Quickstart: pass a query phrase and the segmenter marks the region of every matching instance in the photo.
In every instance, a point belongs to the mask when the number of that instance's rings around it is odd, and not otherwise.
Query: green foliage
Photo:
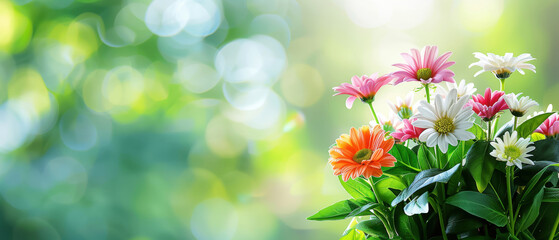
[[[413,199],[407,204],[405,205],[404,210],[405,214],[409,216],[411,216],[417,214],[428,213],[429,209],[428,198],[428,192],[424,192],[422,195]]]
[[[477,140],[482,140],[487,138],[487,134],[485,130],[481,126],[476,123],[474,123],[474,124],[468,131],[474,134]]]
[[[481,140],[474,143],[468,152],[466,156],[466,167],[475,181],[476,182],[476,186],[479,192],[483,192],[488,185],[497,164],[496,159],[489,154],[493,149],[489,142]]]
[[[532,134],[549,116],[553,114],[553,112],[548,112],[550,113],[544,113],[536,116],[527,120],[518,126],[517,126],[516,130],[518,134],[518,137],[525,138],[526,138]]]
[[[340,174],[338,177],[341,184],[344,189],[355,199],[361,199],[366,198],[375,199],[374,195],[371,189],[371,185],[364,179],[360,177],[355,179],[353,179],[349,178],[348,181],[343,181],[342,177]]]
[[[372,213],[371,211],[367,211],[362,209],[370,209],[376,205],[371,205],[370,199],[350,199],[342,201],[336,203],[321,210],[315,214],[307,218],[309,220],[323,221],[324,220],[337,220],[355,216],[362,216],[371,215]],[[356,209],[360,213],[355,214]]]
[[[385,239],[389,237],[386,230],[383,224],[377,217],[373,216],[372,216],[370,220],[367,220],[359,222],[355,227],[355,229],[362,231],[367,234],[374,237],[377,237]]]
[[[436,159],[432,152],[430,152],[426,146],[422,144],[418,149],[418,154],[417,152],[419,165],[421,169],[421,170],[425,170],[430,169],[436,167]]]
[[[497,198],[493,196],[484,194],[478,192],[470,191],[462,191],[452,196],[446,200],[446,203],[462,209],[470,214],[486,220],[491,223],[497,226],[502,227],[507,224],[507,217],[505,213],[505,209],[500,204]]]

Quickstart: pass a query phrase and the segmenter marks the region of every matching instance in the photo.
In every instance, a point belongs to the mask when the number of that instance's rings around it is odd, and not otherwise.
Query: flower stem
[[[505,79],[499,79],[500,81],[500,91],[504,91],[505,89]]]
[[[553,226],[549,236],[549,240],[553,240],[558,226],[559,224],[559,215],[557,215],[556,219]]]
[[[515,237],[514,228],[514,217],[512,201],[511,184],[511,182],[514,178],[514,166],[508,166],[507,168],[506,166],[506,172],[507,190],[508,206],[509,214],[509,218],[510,234],[514,235]]]
[[[379,204],[384,205],[383,203],[379,197],[377,193],[377,189],[376,189],[373,179],[373,177],[370,177],[369,179],[369,183],[370,182],[373,193],[373,194],[375,197],[378,203],[381,203]]]
[[[380,125],[379,121],[375,112],[374,108],[372,104],[372,102],[368,102],[370,108],[373,116],[374,116],[374,118],[377,124]]]
[[[490,141],[491,139],[491,121],[487,121],[487,129],[488,127],[487,131],[487,135],[486,138],[487,136],[487,141]]]
[[[430,97],[429,88],[429,84],[425,84],[424,87],[425,87],[426,97],[427,102],[430,103]]]
[[[518,117],[515,116],[514,119],[513,131],[516,131],[517,125]]]
[[[430,201],[430,202],[434,209],[438,214],[440,227],[441,227],[441,233],[444,240],[448,240],[448,238],[446,234],[446,228],[445,228],[443,216],[442,211],[439,205],[433,200],[434,201]]]

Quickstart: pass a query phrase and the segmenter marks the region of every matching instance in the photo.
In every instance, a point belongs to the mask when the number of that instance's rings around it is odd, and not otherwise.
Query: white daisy
[[[473,66],[479,66],[483,68],[483,69],[477,72],[474,76],[475,77],[484,72],[487,71],[493,72],[497,78],[501,79],[505,79],[509,77],[513,72],[517,70],[524,75],[524,71],[521,69],[527,69],[531,70],[536,73],[535,66],[531,64],[525,63],[535,59],[531,55],[526,53],[522,54],[515,58],[512,53],[507,53],[503,56],[499,56],[492,53],[489,53],[486,55],[475,51],[474,56],[479,59],[479,61],[471,64],[469,68]]]
[[[511,166],[515,165],[522,170],[522,163],[534,165],[534,163],[527,158],[532,156],[529,152],[533,151],[536,148],[533,146],[528,146],[532,143],[528,139],[520,138],[517,139],[517,133],[515,130],[512,135],[508,132],[506,132],[503,138],[496,138],[496,142],[491,142],[491,145],[495,148],[490,154],[491,156],[496,157],[497,160],[502,161],[506,161],[506,166]]]
[[[413,114],[413,109],[412,104],[414,96],[413,92],[409,92],[403,100],[399,97],[397,97],[396,102],[395,104],[389,101],[388,104],[389,106],[395,114],[397,114],[400,119],[409,119]]]
[[[456,146],[459,141],[469,140],[475,138],[474,134],[468,131],[473,125],[473,118],[470,117],[474,114],[471,106],[464,106],[470,97],[463,97],[457,100],[457,90],[452,88],[444,99],[441,95],[436,95],[434,103],[430,104],[423,100],[418,107],[418,113],[413,117],[418,119],[412,125],[425,129],[419,137],[419,140],[426,143],[428,147],[432,147],[438,145],[442,152],[446,153],[448,149],[448,145]]]
[[[524,116],[529,108],[534,106],[538,106],[538,103],[527,96],[524,96],[519,99],[518,98],[522,93],[516,95],[512,93],[504,96],[505,101],[507,104],[511,113],[516,117],[520,117]]]
[[[389,117],[386,117],[380,113],[378,113],[379,123],[379,124],[386,133],[392,133],[396,131],[398,129],[402,127],[402,123],[399,118],[395,116],[391,111],[388,116]],[[368,123],[370,124],[371,128],[378,124],[373,120]]]
[[[544,113],[551,112],[553,111],[553,105],[551,104],[549,104],[546,110],[547,111],[535,111],[532,115],[528,115],[527,118],[528,119],[530,119],[536,116],[540,115]]]
[[[452,83],[446,82],[446,88],[445,88],[441,86],[437,87],[435,94],[439,94],[443,96],[446,96],[451,89],[457,89],[457,97],[460,98],[464,96],[466,96],[474,94],[477,89],[475,88],[473,83],[467,83],[466,85],[466,81],[463,78],[458,85],[456,82]]]

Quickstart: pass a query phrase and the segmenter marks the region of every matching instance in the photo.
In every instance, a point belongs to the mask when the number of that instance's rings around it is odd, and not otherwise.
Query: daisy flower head
[[[535,66],[526,62],[536,59],[529,54],[525,53],[518,56],[514,57],[512,53],[507,53],[503,56],[496,55],[492,53],[489,53],[486,55],[475,51],[474,56],[479,59],[479,61],[471,64],[469,68],[476,66],[482,67],[482,70],[475,73],[474,77],[475,77],[484,72],[491,72],[499,79],[505,79],[509,77],[514,71],[517,71],[524,75],[524,71],[521,69],[527,69],[533,71],[535,74]]]
[[[505,92],[499,91],[494,91],[492,92],[490,88],[487,88],[484,97],[480,94],[472,96],[472,98],[468,104],[473,107],[473,111],[485,121],[492,121],[496,116],[500,112],[504,110],[509,109],[503,97]]]
[[[428,147],[438,146],[444,154],[447,152],[449,144],[455,146],[461,141],[469,140],[475,138],[474,134],[467,130],[473,126],[473,120],[471,117],[474,113],[471,106],[466,106],[467,97],[457,98],[457,90],[452,88],[444,99],[441,95],[436,95],[434,103],[430,104],[426,101],[422,100],[418,108],[418,113],[413,116],[418,119],[412,123],[413,126],[426,129],[419,135],[419,140],[426,143]]]
[[[342,134],[336,141],[336,145],[329,150],[330,158],[329,162],[333,168],[335,175],[342,175],[342,180],[347,181],[350,177],[354,179],[360,176],[367,178],[372,176],[379,177],[383,174],[381,167],[393,167],[396,160],[392,155],[388,153],[394,144],[394,139],[385,139],[385,133],[378,124],[371,129],[367,126],[363,126],[358,130],[352,127],[349,134]]]
[[[517,98],[523,93],[517,94],[516,95],[512,93],[511,94],[507,94],[503,97],[511,113],[516,117],[520,117],[524,116],[529,108],[534,106],[538,106],[538,103],[527,96],[520,97],[520,99]]]
[[[383,75],[379,77],[377,72],[372,75],[368,76],[364,75],[360,77],[354,75],[351,79],[351,84],[347,83],[343,83],[339,86],[333,88],[333,90],[337,92],[334,96],[343,94],[350,95],[346,101],[346,108],[351,109],[354,101],[358,98],[364,102],[369,103],[373,101],[376,94],[381,87],[389,83],[393,78],[391,75]]]
[[[409,119],[413,114],[413,109],[412,104],[414,96],[413,92],[409,92],[403,100],[399,97],[397,97],[396,102],[397,103],[388,102],[389,107],[390,107],[395,114],[397,114],[400,119]]]
[[[409,139],[418,140],[420,135],[426,129],[417,127],[412,124],[416,119],[414,118],[412,119],[403,119],[402,121],[403,123],[403,127],[390,134],[393,137],[397,139],[402,142],[403,142]]]
[[[500,161],[505,161],[507,166],[511,166],[515,165],[522,170],[522,163],[534,165],[534,163],[529,159],[532,155],[528,153],[532,151],[536,148],[530,145],[529,139],[517,138],[517,133],[515,130],[512,135],[508,132],[506,132],[502,139],[497,137],[495,142],[491,142],[491,144],[495,149],[489,154],[494,157]]]
[[[454,82],[453,78],[454,74],[451,70],[446,69],[451,66],[456,62],[446,62],[452,53],[448,52],[438,57],[437,58],[438,50],[438,46],[426,46],[423,50],[423,58],[418,49],[411,49],[411,55],[407,53],[402,53],[401,55],[407,63],[399,63],[392,65],[402,69],[401,71],[394,72],[395,80],[394,84],[396,85],[403,82],[418,81],[423,84],[438,83],[443,81]]]
[[[468,83],[463,79],[457,84],[456,82],[452,83],[447,82],[446,84],[446,88],[442,86],[438,86],[436,90],[435,94],[439,94],[443,96],[443,97],[446,96],[451,89],[457,89],[457,97],[460,98],[464,96],[470,96],[474,94],[477,89],[475,88],[473,83]]]
[[[387,117],[379,113],[378,115],[379,119],[379,124],[384,131],[388,134],[394,132],[401,127],[402,123],[399,118],[395,116],[391,111]],[[377,125],[375,121],[373,120],[369,122],[369,126],[373,129],[375,125]]]

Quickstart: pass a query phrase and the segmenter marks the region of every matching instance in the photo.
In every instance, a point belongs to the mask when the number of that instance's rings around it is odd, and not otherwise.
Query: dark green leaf
[[[355,179],[353,179],[349,178],[347,182],[343,181],[342,177],[340,174],[338,177],[341,184],[346,191],[355,199],[359,199],[366,198],[375,199],[374,194],[372,191],[370,184],[364,179],[360,177]]]
[[[497,163],[497,160],[489,154],[493,149],[489,142],[481,140],[474,143],[468,152],[466,156],[466,167],[476,182],[476,186],[479,192],[483,192],[487,186],[490,180],[494,170]]]
[[[541,170],[535,175],[532,178],[528,183],[524,191],[521,196],[520,200],[520,204],[524,204],[527,202],[532,201],[533,197],[535,197],[537,193],[539,193],[541,189],[542,189],[549,178],[549,174],[547,177],[541,178],[549,167],[555,167],[559,166],[559,163],[555,163],[557,164],[552,164],[545,167]]]
[[[426,146],[422,144],[419,148],[417,156],[418,156],[418,160],[421,170],[425,170],[430,169],[435,167],[435,164],[436,160],[434,155],[428,150]]]
[[[544,188],[544,193],[542,202],[559,202],[559,188]]]
[[[420,171],[418,162],[416,154],[411,150],[403,145],[399,144],[395,144],[391,150],[388,152],[397,159],[395,166],[403,166],[408,168],[413,171],[418,172]]]
[[[467,232],[476,230],[483,225],[480,219],[469,214],[459,209],[457,209],[449,213],[451,214],[448,219],[448,222],[446,228],[446,234],[455,234]]]
[[[544,113],[529,119],[525,121],[516,128],[516,132],[517,132],[519,137],[523,138],[527,138],[531,134],[551,115],[554,113],[552,112],[548,112],[550,113]]]
[[[501,138],[501,140],[506,132],[512,133],[513,129],[513,120],[510,121],[506,123],[495,133],[494,138],[494,139],[499,138]]]
[[[425,170],[416,175],[413,181],[408,188],[406,188],[392,201],[391,205],[395,206],[402,201],[408,199],[411,195],[420,190],[430,185],[438,182],[443,183],[447,183],[455,172],[456,172],[459,167],[458,163],[457,165],[446,171],[439,169],[433,169]]]
[[[517,225],[517,231],[521,232],[527,229],[532,225],[538,216],[539,214],[540,207],[544,193],[544,189],[541,189],[533,198],[531,203],[522,206],[520,212],[520,219],[519,217],[516,227]]]
[[[395,229],[399,236],[403,239],[420,239],[420,232],[418,226],[413,217],[410,217],[405,214],[402,206],[398,206],[395,208],[394,215],[394,219]]]
[[[369,220],[363,221],[358,223],[355,227],[355,229],[362,231],[370,235],[383,238],[388,238],[388,235],[386,230],[384,226],[380,220],[375,216],[374,216]]]
[[[530,230],[535,238],[536,239],[549,239],[550,233],[554,222],[559,214],[559,203],[554,202],[552,203],[542,203],[540,207],[540,216],[532,226]],[[553,238],[556,239],[558,238]]]
[[[409,216],[412,216],[416,214],[428,213],[429,209],[428,196],[428,192],[424,192],[421,196],[415,198],[407,204],[405,205],[404,210],[405,214]]]
[[[492,196],[473,191],[462,191],[450,197],[446,201],[446,203],[457,207],[462,209],[467,212],[473,215],[481,218],[487,220],[487,221],[500,227],[506,226],[508,220],[506,214],[505,216],[505,211],[496,198]]]
[[[341,201],[334,204],[321,210],[315,214],[307,218],[309,220],[323,221],[324,220],[337,220],[346,218],[350,214],[355,210],[361,208],[371,202],[367,199],[350,199]],[[360,214],[358,216],[372,215],[372,212],[368,211]]]
[[[474,134],[476,138],[476,139],[481,140],[485,140],[487,137],[487,135],[485,131],[481,126],[476,123],[474,123],[474,124],[468,131]]]

